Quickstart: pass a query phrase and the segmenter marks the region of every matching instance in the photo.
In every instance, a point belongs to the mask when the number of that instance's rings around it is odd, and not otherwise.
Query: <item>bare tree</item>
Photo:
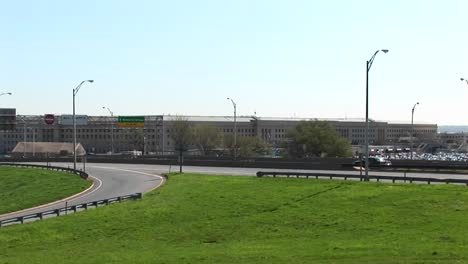
[[[130,140],[129,142],[134,151],[135,150],[142,151],[143,155],[144,147],[144,132],[142,128],[134,128],[129,131],[129,136]]]
[[[176,117],[176,120],[172,121],[170,126],[171,132],[171,137],[174,142],[175,150],[179,152],[179,157],[180,173],[182,173],[183,157],[183,152],[188,150],[193,141],[193,135],[191,125],[188,120],[182,117]]]
[[[270,148],[271,146],[262,140],[256,137],[241,136],[237,138],[236,152],[234,152],[234,142],[232,134],[228,133],[224,135],[224,145],[229,151],[232,156],[236,153],[238,157],[252,157],[256,155],[260,154]]]

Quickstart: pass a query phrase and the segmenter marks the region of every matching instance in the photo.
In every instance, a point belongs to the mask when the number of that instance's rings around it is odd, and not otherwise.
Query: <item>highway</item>
[[[333,170],[302,170],[282,169],[260,168],[250,168],[228,167],[212,167],[190,166],[183,166],[183,172],[223,175],[250,176],[256,176],[256,172],[261,171],[290,171],[309,172],[324,173],[347,174],[359,175],[361,173],[357,170],[353,171]],[[160,175],[164,173],[175,172],[179,172],[179,166],[159,165],[135,164],[122,164],[124,163],[114,164],[96,163],[94,164],[87,164],[85,168],[104,167],[113,168],[119,170],[129,170],[152,174],[155,175]],[[446,179],[444,178],[463,179],[468,179],[468,175],[463,174],[433,173],[406,173],[406,177],[428,177]],[[405,176],[403,172],[378,172],[371,169],[368,173],[371,175]],[[64,163],[55,163],[52,165],[61,166],[65,166]],[[83,167],[77,167],[80,169]]]
[[[94,184],[91,188],[77,196],[66,199],[43,206],[11,213],[0,215],[0,220],[8,219],[55,209],[64,208],[66,205],[71,206],[88,202],[137,193],[139,192],[144,193],[149,191],[162,185],[165,179],[159,175],[153,173],[149,173],[138,169],[138,167],[130,168],[123,166],[116,166],[112,164],[96,164],[91,166],[86,166],[86,171],[90,176],[90,180],[93,180]],[[50,166],[72,167],[68,163],[55,163]]]
[[[66,199],[38,208],[28,209],[18,212],[0,215],[0,220],[61,208],[68,206],[125,195],[141,192],[144,193],[152,190],[160,186],[164,183],[163,173],[178,172],[179,166],[159,165],[129,164],[124,164],[88,163],[86,166],[86,171],[94,182],[93,187],[85,192],[76,197]],[[301,170],[279,169],[251,168],[213,167],[184,166],[182,171],[187,172],[223,175],[255,176],[257,171],[291,171],[310,172],[325,173],[348,174],[360,175],[360,171],[341,171],[319,170]],[[468,175],[451,174],[411,173],[407,173],[406,177],[424,177],[462,179],[468,179]],[[403,172],[378,172],[370,171],[370,175],[386,175],[403,176]],[[71,163],[51,163],[52,166],[71,167]],[[77,169],[83,169],[83,165],[80,163]],[[44,165],[43,163],[35,163]]]

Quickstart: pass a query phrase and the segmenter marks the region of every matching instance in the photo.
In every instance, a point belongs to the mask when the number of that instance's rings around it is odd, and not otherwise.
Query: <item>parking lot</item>
[[[452,161],[467,162],[468,160],[468,153],[446,153],[440,152],[438,153],[433,153],[435,154],[427,153],[413,153],[413,155],[412,159],[415,160],[420,160],[443,161]],[[411,155],[412,154],[403,152],[401,153],[396,153],[384,154],[383,156],[387,158],[387,159],[398,160],[409,160],[411,159]]]

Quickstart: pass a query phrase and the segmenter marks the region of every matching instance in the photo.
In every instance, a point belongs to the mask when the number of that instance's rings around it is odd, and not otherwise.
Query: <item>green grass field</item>
[[[51,171],[33,168],[25,168],[3,167],[0,167],[0,214],[16,211],[52,202],[72,195],[86,189],[91,186],[92,182],[83,180],[79,176],[62,172]]]
[[[463,186],[443,185],[412,185],[319,180],[215,176],[185,174],[171,176],[164,186],[144,196],[143,200],[116,204],[72,215],[29,224],[12,226],[0,229],[0,263],[276,263],[468,263],[468,188]]]

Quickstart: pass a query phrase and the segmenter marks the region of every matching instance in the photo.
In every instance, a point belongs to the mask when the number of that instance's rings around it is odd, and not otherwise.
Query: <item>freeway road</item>
[[[179,166],[159,165],[131,164],[116,164],[94,163],[87,163],[86,170],[90,175],[95,183],[92,189],[76,197],[66,200],[68,206],[104,199],[141,192],[147,192],[162,185],[165,181],[160,175],[164,173],[179,171]],[[277,169],[247,168],[217,167],[206,167],[184,166],[184,172],[189,172],[209,174],[249,176],[255,176],[257,171],[291,171],[348,174],[359,175],[360,171],[329,171]],[[61,208],[65,207],[65,200],[42,207],[33,209],[29,209],[19,212],[0,216],[0,220],[50,210]],[[468,175],[451,174],[411,173],[407,173],[407,177],[426,177],[441,178],[468,179]],[[403,172],[375,172],[371,171],[370,175],[384,175],[403,176]],[[52,163],[51,166],[72,167],[71,163]],[[78,169],[83,169],[82,164],[79,164]]]
[[[357,170],[353,171],[344,171],[340,170],[336,171],[332,170],[300,170],[282,169],[260,168],[250,168],[228,167],[212,167],[190,166],[184,166],[182,171],[187,172],[208,174],[227,175],[250,176],[255,176],[257,171],[291,171],[310,172],[323,173],[346,174],[351,174],[358,175],[361,173]],[[170,172],[179,172],[179,166],[159,165],[135,164],[122,164],[124,163],[114,164],[96,163],[94,164],[87,164],[85,168],[104,167],[125,170],[129,170],[159,175]],[[428,177],[446,179],[444,178],[463,179],[468,179],[468,175],[460,174],[452,174],[442,173],[438,174],[430,173],[406,173],[406,177]],[[405,176],[403,172],[379,172],[370,170],[369,175]],[[67,166],[63,163],[54,163],[53,166]],[[79,167],[80,170],[83,167]]]
[[[75,197],[66,199],[43,206],[11,213],[0,215],[0,220],[12,218],[62,208],[66,205],[71,206],[88,202],[137,193],[139,192],[144,193],[158,187],[164,183],[164,178],[154,173],[149,173],[144,171],[138,170],[138,167],[128,168],[124,166],[115,166],[111,164],[95,164],[86,168],[86,172],[90,175],[90,179],[94,181],[93,187]],[[53,166],[70,167],[70,164],[64,163],[49,164]]]

